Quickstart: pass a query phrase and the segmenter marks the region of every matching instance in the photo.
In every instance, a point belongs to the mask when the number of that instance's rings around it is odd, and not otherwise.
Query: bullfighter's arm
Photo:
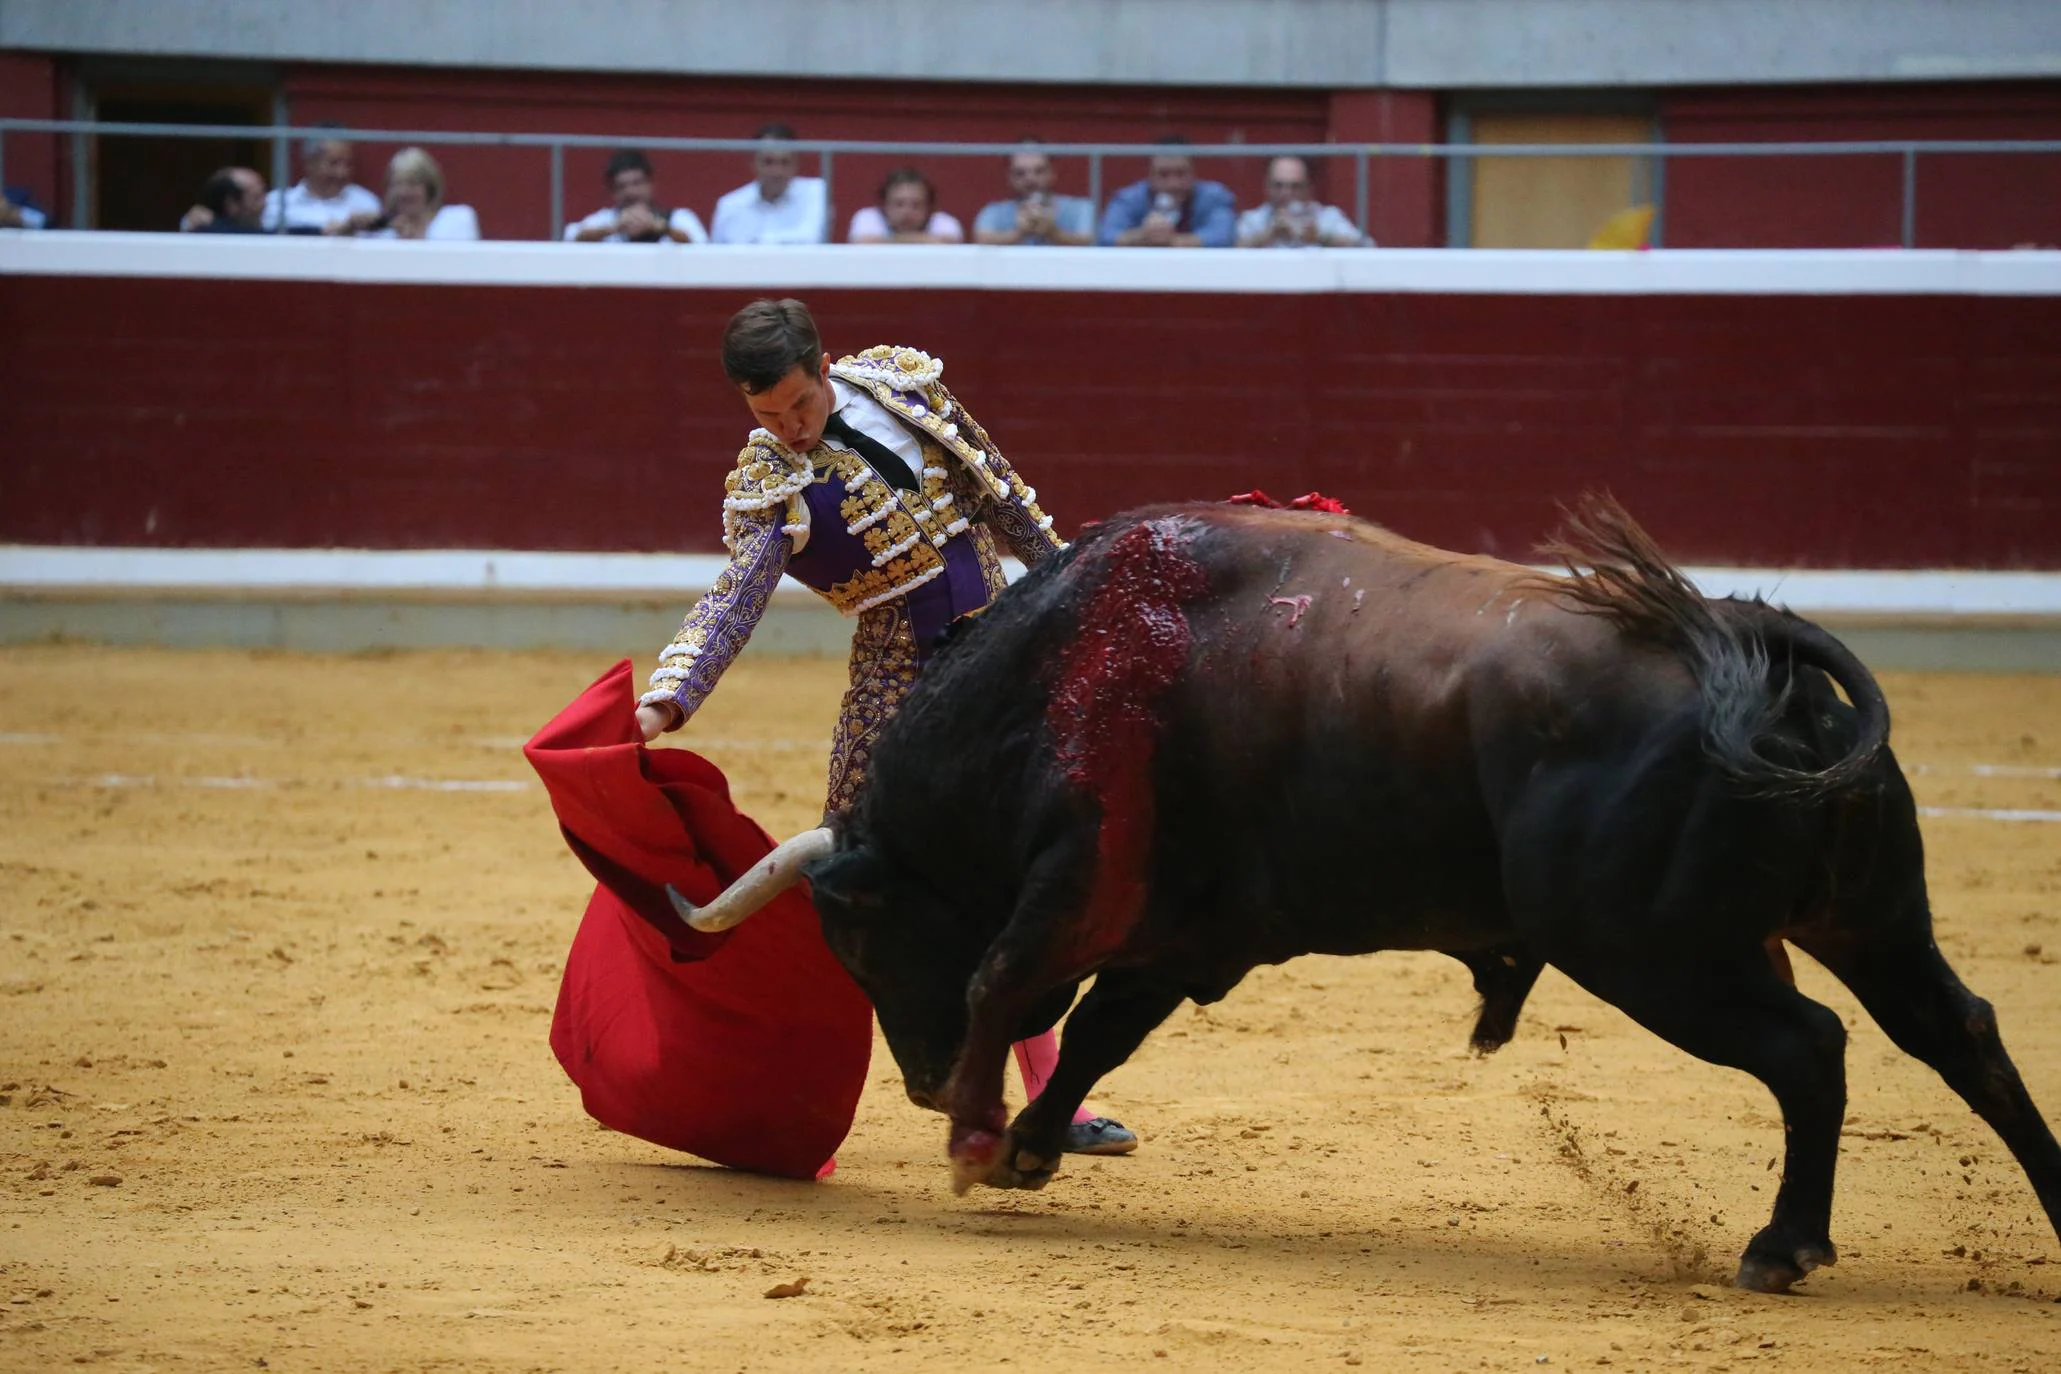
[[[729,511],[727,539],[731,546],[731,558],[708,591],[695,603],[672,642],[659,654],[659,666],[639,704],[671,708],[674,714],[667,729],[675,729],[696,711],[749,638],[786,566],[791,544],[783,525],[783,508],[777,505],[755,511]]]
[[[976,511],[976,517],[988,526],[1027,567],[1035,566],[1066,545],[1053,531],[1053,520],[1037,505],[1037,493],[1020,476],[972,414],[939,385],[959,430],[982,452],[987,473],[989,494]]]

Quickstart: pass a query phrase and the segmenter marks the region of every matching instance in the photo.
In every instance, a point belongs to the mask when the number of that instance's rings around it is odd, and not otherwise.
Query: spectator
[[[1266,183],[1267,203],[1243,213],[1237,220],[1237,246],[1245,248],[1371,247],[1371,242],[1341,209],[1316,202],[1312,197],[1309,171],[1303,159],[1285,155],[1269,162]]]
[[[225,233],[260,233],[267,196],[264,178],[252,168],[224,167],[213,174],[202,187],[198,202],[181,218],[180,232]]]
[[[305,141],[302,148],[302,180],[290,189],[273,191],[266,199],[261,227],[270,232],[283,226],[287,232],[322,233],[360,213],[378,217],[382,203],[370,190],[352,183],[353,159],[350,143],[332,136],[316,136]]]
[[[1095,207],[1088,198],[1054,195],[1055,174],[1049,156],[1028,139],[1024,148],[1010,157],[1008,175],[1015,198],[995,201],[983,207],[975,219],[975,238],[978,243],[1079,246],[1093,244]]]
[[[854,214],[847,232],[850,244],[916,243],[964,243],[964,228],[956,218],[935,208],[935,189],[925,176],[914,168],[902,168],[890,174],[881,187],[879,206],[863,208]]]
[[[1234,194],[1220,182],[1196,179],[1191,159],[1185,152],[1170,151],[1153,156],[1147,178],[1117,191],[1104,211],[1098,242],[1106,246],[1230,247],[1234,239],[1236,211]],[[1161,138],[1158,144],[1176,150],[1188,146],[1188,139],[1176,134]]]
[[[712,237],[718,244],[811,244],[827,242],[830,209],[823,179],[797,176],[798,157],[791,145],[796,135],[784,124],[769,124],[758,131],[760,145],[754,156],[755,180],[724,195],[716,206]]]
[[[705,244],[710,238],[701,220],[692,210],[683,207],[666,210],[656,201],[653,169],[647,157],[637,149],[621,149],[609,159],[603,178],[615,202],[565,229],[566,241],[591,242],[669,242]]]
[[[420,147],[407,147],[396,153],[389,163],[384,208],[372,214],[359,213],[324,232],[385,238],[475,241],[481,238],[476,214],[471,206],[443,204],[443,177],[438,163]]]
[[[32,194],[22,187],[8,186],[0,189],[0,229],[9,228],[31,230],[44,229],[48,224],[48,216],[37,204]]]

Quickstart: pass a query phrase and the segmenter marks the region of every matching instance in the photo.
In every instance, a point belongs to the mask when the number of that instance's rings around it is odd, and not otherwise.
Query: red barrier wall
[[[1553,521],[1555,502],[1609,487],[1683,560],[1795,566],[2061,568],[2061,310],[2042,296],[1239,295],[1057,291],[808,291],[834,351],[905,341],[947,358],[947,378],[1045,494],[1063,529],[1145,500],[1322,489],[1407,534],[1456,548],[1523,555]],[[720,481],[750,422],[721,379],[715,350],[723,319],[754,292],[9,276],[0,290],[0,541],[97,545],[447,547],[703,551],[717,548]]]
[[[1665,94],[1660,101],[1661,120],[1669,142],[1712,142],[2061,139],[2061,81],[1894,86],[1706,89]],[[1669,247],[1864,247],[1900,244],[1903,166],[1900,154],[1831,157],[1679,158],[1667,165],[1664,236]],[[2008,248],[2022,243],[2061,244],[2061,154],[1963,155],[1921,155],[1917,164],[1915,247]]]

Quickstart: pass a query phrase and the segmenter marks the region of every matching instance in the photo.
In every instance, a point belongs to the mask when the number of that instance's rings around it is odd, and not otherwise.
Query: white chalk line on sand
[[[533,790],[538,784],[525,779],[441,779],[394,775],[365,778],[323,779],[302,778],[280,779],[245,776],[196,776],[161,778],[155,775],[105,774],[90,778],[55,780],[60,786],[85,786],[101,789],[193,788],[207,790],[248,790],[345,788],[363,790],[404,790],[451,793],[509,793]],[[2011,823],[2061,823],[2061,810],[1923,806],[1916,809],[1921,817],[1948,819],[1975,819]]]
[[[104,774],[93,777],[55,780],[59,786],[83,786],[101,789],[193,788],[207,790],[249,790],[347,788],[370,790],[411,790],[460,793],[501,793],[529,791],[538,785],[527,779],[442,779],[397,775],[334,779],[302,778],[283,779],[247,776],[178,776],[161,778],[155,775]]]
[[[1919,816],[1930,818],[1965,818],[2017,823],[2061,823],[2061,810],[2007,809],[1993,808],[1939,807],[1917,807]]]

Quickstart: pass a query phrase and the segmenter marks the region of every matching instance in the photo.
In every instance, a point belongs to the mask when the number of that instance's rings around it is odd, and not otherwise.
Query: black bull
[[[1829,634],[1760,602],[1703,599],[1617,507],[1598,501],[1578,516],[1557,552],[1587,571],[1567,579],[1417,545],[1350,517],[1215,505],[1153,508],[1106,522],[1023,580],[942,651],[879,741],[866,791],[829,853],[806,868],[830,946],[872,999],[912,1098],[947,1112],[956,1185],[1042,1186],[1061,1157],[1064,1128],[1087,1093],[1181,1003],[1220,1000],[1253,966],[1309,953],[1442,950],[1467,962],[1485,999],[1477,1044],[1500,1045],[1544,962],[1689,1054],[1755,1075],[1778,1099],[1788,1136],[1772,1220],[1745,1247],[1740,1284],[1775,1292],[1837,1256],[1828,1231],[1845,1090],[1842,1021],[1791,985],[1779,940],[1805,949],[1847,985],[1898,1047],[1929,1064],[2000,1134],[2061,1230],[2061,1152],[2002,1046],[1990,1006],[1966,990],[1933,943],[1915,804],[1887,744],[1887,707],[1870,673]],[[1054,1024],[1089,975],[1096,981],[1068,1019],[1057,1070],[1044,1094],[1005,1123],[1002,1074],[1010,1043]]]

